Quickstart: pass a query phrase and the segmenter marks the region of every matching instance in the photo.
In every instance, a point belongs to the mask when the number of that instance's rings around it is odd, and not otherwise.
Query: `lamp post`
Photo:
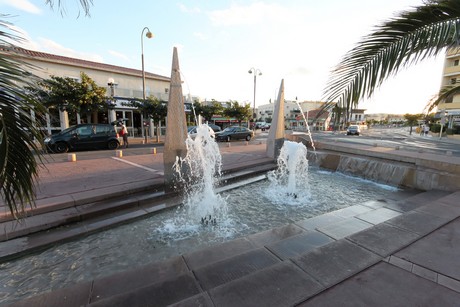
[[[153,37],[153,35],[150,31],[148,27],[144,27],[141,33],[141,52],[142,72],[142,76],[143,96],[143,101],[144,103],[146,98],[145,79],[144,61],[143,44],[144,31],[147,30],[146,34],[144,35],[149,39]],[[145,125],[145,137],[144,139],[146,144],[147,142],[147,125]]]
[[[114,87],[116,84],[113,78],[109,78],[107,84],[110,88],[110,99],[108,102],[108,112],[107,119],[109,124],[111,124],[114,120],[115,122],[114,115],[114,110],[113,110],[115,106],[114,95]]]
[[[253,67],[248,71],[249,74],[254,73],[254,90],[253,107],[253,119],[254,129],[255,131],[255,127],[256,115],[255,111],[256,93],[256,83],[257,75],[262,75],[262,71],[261,73],[260,69],[257,69]]]

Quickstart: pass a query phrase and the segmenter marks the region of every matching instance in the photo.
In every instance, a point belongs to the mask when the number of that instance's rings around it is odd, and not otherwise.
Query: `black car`
[[[228,127],[222,131],[215,134],[215,139],[218,141],[226,141],[228,142],[235,139],[244,139],[248,141],[253,137],[254,133],[253,131],[245,127],[235,126],[231,126],[233,127]]]
[[[66,129],[57,134],[45,138],[44,142],[48,152],[64,153],[70,150],[74,151],[77,150],[100,149],[109,149],[113,150],[118,148],[120,144],[118,138],[119,137],[114,126],[107,124],[80,124]]]
[[[208,123],[207,125],[215,132],[219,132],[222,131],[221,127],[217,125]]]
[[[359,136],[361,131],[359,126],[357,125],[350,125],[347,129],[347,135],[357,135]]]

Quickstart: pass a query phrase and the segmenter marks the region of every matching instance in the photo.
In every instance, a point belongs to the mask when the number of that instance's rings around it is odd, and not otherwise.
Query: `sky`
[[[165,0],[147,1],[137,0],[125,1],[93,0],[89,17],[85,16],[77,0],[61,0],[63,12],[45,5],[45,0],[0,0],[0,12],[7,15],[0,19],[11,23],[14,30],[26,40],[20,45],[28,49],[137,69],[141,69],[142,41],[146,71],[170,77],[173,49],[177,47],[182,78],[184,95],[198,96],[202,99],[224,101],[232,100],[253,105],[254,77],[247,72],[253,67],[262,73],[256,80],[256,107],[276,100],[281,82],[284,78],[285,100],[314,101],[321,100],[331,71],[344,55],[379,24],[400,12],[422,4],[422,0],[236,0]],[[427,102],[439,91],[444,60],[443,55],[424,61],[401,72],[386,81],[371,98],[358,104],[369,113],[389,113],[393,114],[422,113]],[[145,26],[155,35],[152,39],[140,38]]]

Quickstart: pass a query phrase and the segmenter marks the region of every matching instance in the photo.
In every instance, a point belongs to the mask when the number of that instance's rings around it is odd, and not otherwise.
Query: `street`
[[[409,133],[409,127],[394,127],[390,128],[379,128],[363,129],[361,136],[346,135],[346,132],[328,132],[321,131],[312,133],[313,141],[320,141],[324,139],[331,140],[344,143],[386,147],[394,148],[398,146],[400,149],[416,151],[422,150],[425,152],[444,155],[448,153],[454,156],[460,156],[460,139],[458,140],[447,139],[446,137],[440,138],[437,136],[421,136],[415,132],[415,128],[414,128],[411,136]]]
[[[318,131],[312,132],[313,143],[323,140],[327,140],[351,144],[357,144],[373,146],[378,146],[394,148],[398,146],[402,149],[427,152],[444,155],[449,152],[454,156],[460,156],[460,140],[454,140],[432,136],[425,137],[415,133],[415,127],[411,136],[408,127],[395,127],[393,128],[379,128],[363,129],[361,136],[347,136],[345,132]],[[129,148],[118,148],[123,151],[123,156],[128,156],[143,155],[152,153],[152,148],[156,148],[158,154],[163,151],[163,143],[157,143],[153,141],[148,144],[142,144],[140,140],[135,141],[131,141]],[[114,151],[108,150],[95,150],[93,151],[79,151],[75,152],[78,160],[83,160],[100,159],[114,156]],[[50,163],[63,162],[67,161],[67,153],[61,154],[45,154],[45,163]],[[268,131],[257,130],[255,136],[249,143],[260,142],[266,142],[268,135]],[[231,141],[230,146],[244,146],[246,141]],[[229,146],[227,142],[219,142],[219,147]]]

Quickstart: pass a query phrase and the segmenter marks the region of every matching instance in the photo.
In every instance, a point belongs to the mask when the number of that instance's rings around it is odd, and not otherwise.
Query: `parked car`
[[[96,149],[109,149],[113,150],[118,148],[120,144],[119,139],[118,141],[119,136],[116,130],[115,126],[107,124],[78,124],[80,125],[73,126],[66,129],[57,134],[45,138],[44,142],[48,152],[60,153],[64,153],[68,151]]]
[[[197,131],[197,126],[189,126],[188,129],[188,133],[193,140],[196,136],[198,132]],[[213,129],[208,125],[207,125],[209,133],[212,138],[215,138],[215,133]]]
[[[347,135],[357,135],[359,136],[361,132],[360,129],[361,128],[357,125],[350,125],[347,129]]]
[[[255,125],[255,129],[260,129],[267,124],[264,122],[256,122]]]
[[[263,123],[265,124],[260,127],[262,131],[269,130],[271,126],[271,123]]]
[[[216,137],[215,135],[217,141],[226,141],[228,142],[235,139],[244,139],[248,141],[254,136],[254,132],[251,130],[245,127],[235,126],[230,126],[232,127],[227,127],[227,128],[220,132],[216,133]]]
[[[215,132],[219,132],[222,131],[221,127],[217,125],[208,123],[207,125]]]

